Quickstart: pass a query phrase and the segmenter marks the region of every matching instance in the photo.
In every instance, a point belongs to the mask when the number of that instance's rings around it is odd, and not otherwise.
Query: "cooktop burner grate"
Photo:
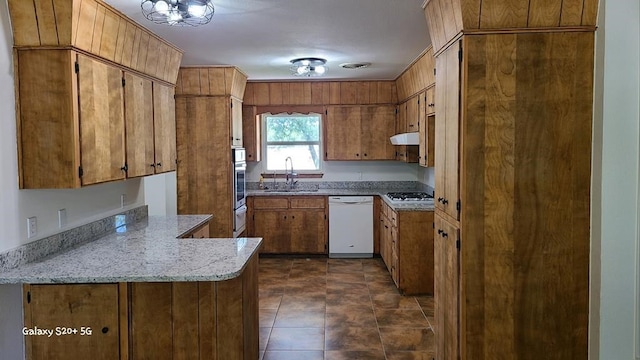
[[[434,197],[425,192],[390,192],[386,194],[388,198],[395,201],[424,201],[429,200]]]

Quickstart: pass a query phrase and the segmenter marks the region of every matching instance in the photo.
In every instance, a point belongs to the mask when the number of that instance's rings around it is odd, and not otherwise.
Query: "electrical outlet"
[[[63,208],[63,209],[58,210],[58,216],[59,224],[59,228],[63,228],[67,223],[67,216],[66,209]]]
[[[121,194],[120,203],[121,201],[121,208],[124,208],[125,207],[126,199],[126,194]]]
[[[31,217],[27,219],[27,234],[28,238],[36,237],[37,233],[37,218],[35,217]]]

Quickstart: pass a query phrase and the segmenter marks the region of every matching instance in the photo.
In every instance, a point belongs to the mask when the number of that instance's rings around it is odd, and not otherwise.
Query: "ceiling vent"
[[[363,62],[359,63],[345,63],[338,65],[341,67],[347,69],[360,69],[365,68],[371,65],[371,63],[367,62]]]

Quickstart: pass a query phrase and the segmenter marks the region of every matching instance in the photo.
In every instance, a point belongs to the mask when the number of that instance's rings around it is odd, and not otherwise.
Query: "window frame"
[[[263,172],[269,174],[285,174],[285,170],[269,170],[267,166],[268,162],[268,155],[267,148],[269,144],[267,133],[267,117],[319,117],[319,134],[317,142],[318,148],[318,159],[319,157],[318,169],[314,170],[305,170],[295,168],[295,162],[294,165],[294,171],[298,174],[323,174],[324,162],[324,150],[323,126],[324,116],[320,113],[313,112],[307,113],[301,113],[295,112],[291,113],[287,112],[273,113],[268,112],[260,114],[261,142],[262,160],[264,163],[263,168]],[[316,141],[289,141],[285,142],[277,142],[278,145],[305,145],[316,144]]]

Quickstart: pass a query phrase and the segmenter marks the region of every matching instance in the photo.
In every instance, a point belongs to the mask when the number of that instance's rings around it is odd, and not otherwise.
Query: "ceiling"
[[[213,19],[209,24],[197,27],[175,27],[153,24],[142,16],[139,0],[103,0],[137,22],[184,51],[182,65],[235,65],[247,74],[250,80],[293,80],[301,79],[290,74],[290,60],[301,57],[318,57],[327,59],[328,71],[322,79],[393,80],[429,46],[430,40],[422,7],[423,0],[214,0],[215,12]],[[338,65],[348,62],[370,62],[371,66],[361,69],[343,69]]]

